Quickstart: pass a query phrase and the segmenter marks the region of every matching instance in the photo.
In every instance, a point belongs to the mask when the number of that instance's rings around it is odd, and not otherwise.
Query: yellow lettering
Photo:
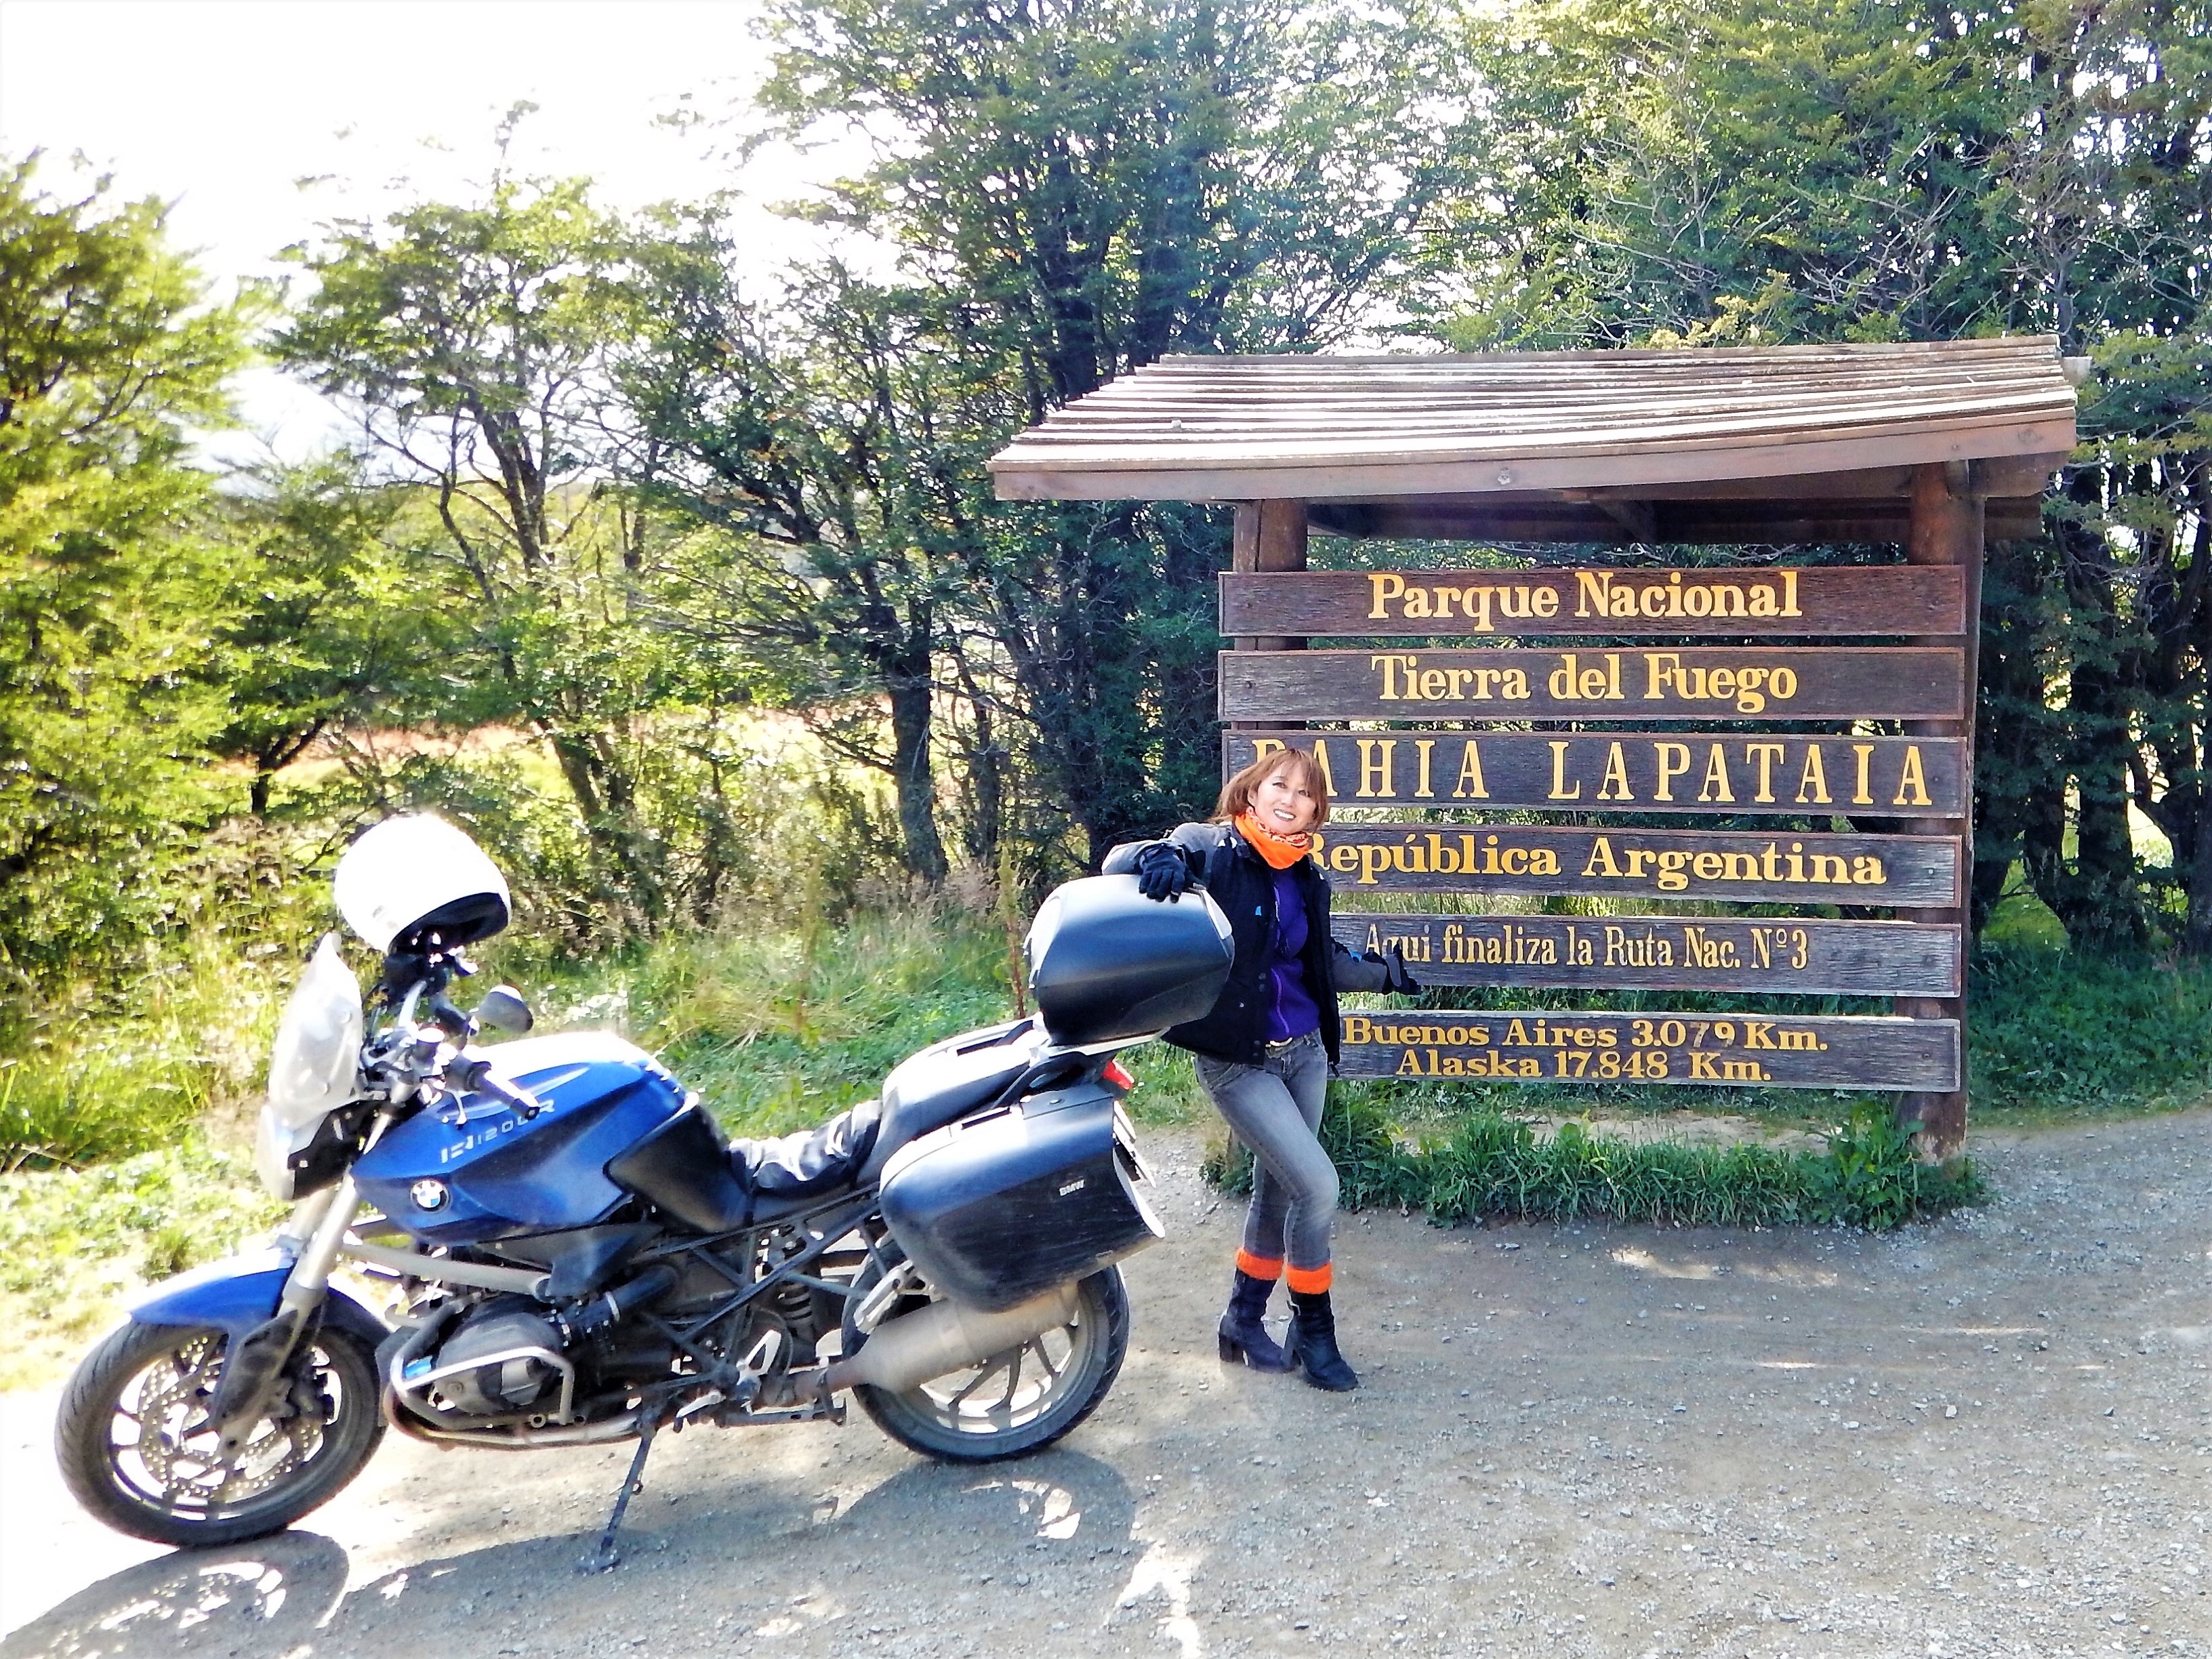
[[[1387,797],[1393,794],[1393,761],[1395,739],[1357,739],[1360,757],[1360,782],[1357,793],[1358,798]]]
[[[1622,744],[1613,740],[1609,745],[1598,799],[1603,800],[1632,801],[1634,798],[1631,789]]]
[[[1921,752],[1917,744],[1907,747],[1897,794],[1893,802],[1894,805],[1930,805],[1932,802],[1927,790],[1922,768]]]
[[[1465,740],[1462,753],[1462,763],[1453,794],[1454,799],[1487,799],[1477,740],[1471,738]]]
[[[1374,574],[1370,575],[1371,599],[1371,606],[1369,615],[1370,619],[1385,619],[1389,617],[1388,605],[1389,600],[1404,593],[1405,585],[1401,577],[1393,574]]]
[[[1771,775],[1772,764],[1785,754],[1784,745],[1778,743],[1747,743],[1745,752],[1746,762],[1755,762],[1758,767],[1758,787],[1755,801],[1771,804],[1775,799],[1771,788]]]
[[[1571,793],[1566,787],[1565,770],[1566,753],[1570,746],[1570,740],[1553,739],[1548,744],[1553,754],[1553,779],[1549,799],[1558,800],[1579,799],[1582,794],[1581,784],[1577,781]]]
[[[1718,802],[1733,804],[1735,800],[1726,768],[1722,744],[1716,742],[1710,745],[1708,765],[1698,799],[1701,802]]]
[[[1831,804],[1820,744],[1808,742],[1800,781],[1795,798],[1796,804]]]
[[[1595,838],[1582,875],[1585,878],[1599,876],[1619,879],[1622,873],[1614,860],[1608,837],[1602,836]]]
[[[1656,799],[1661,801],[1673,801],[1670,786],[1671,779],[1686,775],[1690,766],[1690,750],[1686,744],[1662,741],[1654,744],[1657,777]]]

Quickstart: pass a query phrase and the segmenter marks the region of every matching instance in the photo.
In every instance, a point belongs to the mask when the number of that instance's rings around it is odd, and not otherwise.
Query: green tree
[[[1061,404],[1169,352],[1313,349],[1348,340],[1375,322],[1391,277],[1414,259],[1421,218],[1453,174],[1446,144],[1454,80],[1434,20],[1420,11],[1311,3],[1287,12],[1249,0],[951,5],[932,0],[792,0],[772,14],[778,54],[763,104],[794,133],[857,127],[878,139],[874,164],[832,188],[823,217],[896,252],[918,305],[909,347],[961,362],[976,410],[963,467],[975,477],[989,447]],[[940,543],[960,562],[969,597],[955,629],[969,679],[1024,730],[1037,790],[1073,817],[1094,863],[1112,843],[1210,799],[1214,775],[1212,579],[1227,556],[1224,514],[1173,506],[1009,506],[982,502],[963,520],[939,513]]]
[[[386,540],[403,503],[402,492],[363,479],[358,456],[341,453],[299,465],[270,464],[250,470],[225,502],[227,538],[238,551],[228,568],[233,591],[219,634],[221,653],[210,664],[227,695],[228,719],[209,742],[214,754],[251,764],[248,809],[258,819],[269,817],[275,776],[324,735],[402,697],[410,669],[421,658],[410,594]]]
[[[480,204],[419,204],[376,224],[343,222],[300,258],[317,285],[272,346],[280,360],[355,410],[373,449],[388,460],[393,478],[416,483],[434,527],[409,544],[419,583],[412,600],[446,630],[455,687],[440,708],[419,711],[465,724],[508,722],[549,743],[589,835],[606,896],[636,926],[666,912],[664,849],[648,825],[637,785],[643,720],[665,690],[661,662],[638,624],[634,592],[646,549],[605,488],[607,352],[636,330],[628,231],[592,204],[585,181],[519,181],[501,172]]]
[[[103,179],[79,196],[58,198],[37,187],[35,155],[0,170],[0,963],[19,987],[117,962],[161,916],[159,878],[216,811],[202,765],[204,742],[223,719],[219,693],[196,673],[225,619],[220,603],[222,550],[206,535],[209,477],[190,464],[189,433],[226,419],[225,380],[239,362],[251,302],[213,304],[192,265],[168,247],[161,204],[114,202]]]
[[[650,337],[619,374],[635,422],[629,465],[653,499],[683,524],[700,526],[664,586],[672,622],[703,649],[733,651],[755,696],[799,710],[836,750],[893,779],[906,870],[929,884],[942,881],[949,867],[937,821],[932,747],[939,655],[961,563],[953,549],[981,511],[977,454],[986,437],[972,426],[973,371],[953,334],[927,329],[927,298],[862,283],[836,264],[801,276],[774,316],[741,297],[726,232],[710,216],[648,253]]]
[[[1894,0],[1840,0],[1781,15],[1746,3],[1692,7],[1670,0],[1541,0],[1468,15],[1465,40],[1485,94],[1466,133],[1469,167],[1490,185],[1455,204],[1455,259],[1422,307],[1428,328],[1456,346],[1931,338],[2004,331],[2057,333],[2063,350],[2096,354],[2106,380],[2084,404],[2084,442],[2049,505],[2044,535],[1990,550],[1981,654],[1976,902],[1985,916],[2015,860],[2079,945],[2132,949],[2149,927],[2128,823],[2131,802],[2159,822],[2174,844],[2192,949],[2212,946],[2212,848],[2205,848],[2205,620],[2202,500],[2207,390],[2201,310],[2212,160],[2202,6],[2011,4],[1963,13]]]

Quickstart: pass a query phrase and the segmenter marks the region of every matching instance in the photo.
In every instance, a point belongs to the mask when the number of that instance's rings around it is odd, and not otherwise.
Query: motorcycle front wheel
[[[1130,1307],[1119,1269],[1109,1267],[1079,1281],[1075,1314],[1071,1321],[969,1367],[898,1392],[862,1384],[854,1390],[863,1409],[884,1431],[915,1451],[949,1461],[981,1462],[1023,1455],[1051,1444],[1085,1420],[1109,1392],[1127,1352]]]
[[[71,1492],[88,1510],[116,1531],[179,1547],[224,1546],[280,1531],[333,1496],[356,1475],[383,1434],[373,1354],[358,1338],[329,1327],[306,1335],[286,1368],[284,1389],[234,1461],[224,1461],[209,1415],[229,1339],[219,1329],[132,1324],[112,1332],[82,1360],[63,1395],[55,1432],[59,1468]]]

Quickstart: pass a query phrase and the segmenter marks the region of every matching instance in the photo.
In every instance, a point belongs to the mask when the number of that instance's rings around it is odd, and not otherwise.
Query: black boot
[[[1218,1352],[1224,1363],[1241,1363],[1258,1371],[1277,1373],[1290,1370],[1292,1362],[1267,1331],[1263,1321],[1264,1309],[1275,1284],[1272,1279],[1257,1278],[1240,1269],[1235,1272],[1231,1297],[1218,1327]]]
[[[1358,1377],[1338,1349],[1329,1291],[1313,1293],[1291,1292],[1293,1315],[1288,1334],[1291,1364],[1303,1369],[1310,1385],[1331,1392],[1348,1392],[1357,1388]]]

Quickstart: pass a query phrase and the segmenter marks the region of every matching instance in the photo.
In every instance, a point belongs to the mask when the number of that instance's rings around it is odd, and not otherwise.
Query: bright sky
[[[46,149],[45,187],[59,194],[70,187],[66,160],[79,150],[131,198],[154,193],[173,202],[172,234],[216,278],[273,273],[277,250],[312,235],[317,221],[373,215],[413,196],[466,200],[489,173],[494,127],[519,99],[541,106],[521,127],[512,155],[518,170],[593,177],[604,204],[625,209],[741,185],[756,200],[793,196],[806,173],[788,153],[769,153],[739,174],[714,154],[727,135],[655,125],[655,118],[684,108],[719,118],[752,88],[766,61],[745,0],[0,0],[0,155]],[[313,394],[257,370],[242,388],[246,417],[289,455],[313,447],[333,419]],[[780,220],[762,246],[790,247],[793,229]]]

